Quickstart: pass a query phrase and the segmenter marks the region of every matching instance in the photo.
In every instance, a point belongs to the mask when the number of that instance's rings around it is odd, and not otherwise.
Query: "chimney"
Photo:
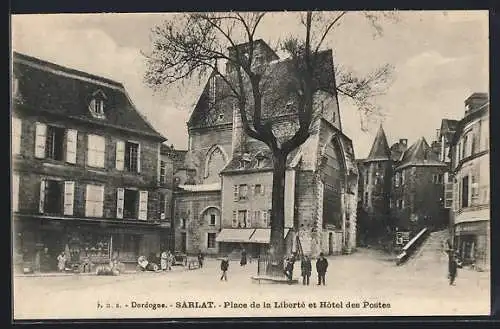
[[[245,142],[245,135],[243,129],[240,112],[237,104],[235,102],[233,105],[233,113],[232,136],[232,152],[233,156],[238,153],[244,153],[243,150]]]

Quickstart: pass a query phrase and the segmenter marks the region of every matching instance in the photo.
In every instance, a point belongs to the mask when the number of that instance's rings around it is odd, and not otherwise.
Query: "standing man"
[[[301,271],[303,279],[303,285],[309,285],[310,281],[310,278],[312,270],[312,266],[311,261],[307,255],[304,255],[304,256],[301,263]]]
[[[198,260],[200,269],[201,268],[203,267],[204,257],[203,253],[201,251],[201,249],[198,255]]]
[[[455,285],[455,280],[457,276],[458,266],[459,268],[459,263],[458,252],[454,252],[452,250],[449,254],[449,269],[448,267],[449,273],[448,275],[449,279],[449,284],[451,285]]]
[[[247,263],[247,254],[245,249],[243,249],[241,253],[241,257],[240,264],[241,266],[245,266]]]
[[[325,285],[325,277],[327,270],[328,266],[328,262],[323,253],[321,252],[319,256],[319,258],[316,262],[316,267],[318,275],[318,284],[316,285],[321,285],[321,284]]]
[[[227,256],[227,255],[222,258],[220,267],[222,272],[222,274],[220,279],[222,282],[223,278],[226,282],[227,280],[227,272],[229,265],[229,260]]]
[[[284,273],[288,280],[290,281],[294,278],[293,277],[294,262],[292,258],[293,257],[288,257],[286,260],[285,268]]]

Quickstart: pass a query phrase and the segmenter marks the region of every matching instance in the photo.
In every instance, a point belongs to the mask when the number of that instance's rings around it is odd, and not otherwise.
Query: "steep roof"
[[[384,131],[382,125],[380,125],[376,136],[370,152],[368,156],[365,160],[365,162],[378,161],[386,161],[391,159],[391,153],[388,144],[386,136]]]
[[[14,51],[13,60],[13,67],[14,75],[18,82],[18,104],[31,112],[50,113],[76,119],[98,125],[108,126],[164,141],[167,139],[156,131],[147,120],[135,107],[121,83],[105,78],[69,68],[20,53]],[[97,118],[92,115],[88,107],[90,102],[95,95],[101,95],[105,100],[104,114],[106,118]]]
[[[396,169],[401,169],[405,167],[412,166],[448,166],[443,162],[439,161],[437,154],[436,155],[428,144],[424,137],[422,137],[412,145],[404,152],[400,161],[398,164]]]
[[[235,101],[230,88],[226,82],[219,76],[212,75],[207,82],[187,123],[189,128],[203,128],[212,126],[232,123],[233,109]],[[289,112],[294,114],[294,107],[287,106],[292,96],[293,87],[297,82],[293,75],[294,69],[294,64],[291,59],[284,59],[282,60],[269,62],[263,75],[262,82],[263,105],[262,114],[263,117],[270,116],[275,117],[276,113],[276,109],[280,109],[279,115],[285,115]],[[334,94],[336,93],[332,50],[326,50],[318,53],[314,76],[316,80],[316,90],[323,90]],[[210,95],[212,81],[215,85],[215,97]],[[248,113],[253,113],[249,106]],[[250,86],[245,86],[249,90]],[[251,95],[251,91],[247,94]]]

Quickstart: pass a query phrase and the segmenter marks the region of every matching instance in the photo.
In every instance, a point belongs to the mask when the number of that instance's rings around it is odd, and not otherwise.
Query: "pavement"
[[[455,286],[449,286],[447,279],[447,267],[439,262],[420,268],[413,266],[397,266],[384,255],[372,250],[360,249],[355,254],[330,257],[325,286],[317,286],[314,270],[310,286],[296,285],[260,284],[252,282],[251,277],[257,273],[256,261],[242,267],[235,261],[231,261],[227,281],[220,281],[219,261],[207,258],[203,269],[187,270],[177,266],[172,272],[143,272],[117,276],[75,275],[48,277],[14,277],[14,319],[131,318],[237,317],[285,316],[290,317],[317,316],[452,315],[487,315],[490,311],[490,273],[464,269],[459,271]],[[299,279],[300,264],[296,263],[294,278]]]

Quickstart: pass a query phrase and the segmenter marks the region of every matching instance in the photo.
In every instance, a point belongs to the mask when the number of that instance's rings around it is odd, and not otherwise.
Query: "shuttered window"
[[[22,128],[22,123],[21,119],[14,117],[12,119],[12,134],[11,132],[12,140],[12,154],[20,154],[21,150],[21,146]]]
[[[19,210],[19,200],[20,180],[20,176],[17,174],[13,174],[12,179],[12,211],[16,212],[17,211]]]
[[[103,217],[104,190],[104,186],[96,185],[87,185],[86,192],[85,217]]]
[[[76,164],[77,146],[77,130],[72,129],[68,129],[66,132],[66,162],[74,164]]]
[[[148,200],[148,192],[146,191],[140,191],[139,196],[139,214],[138,218],[141,220],[147,220]]]
[[[94,167],[104,168],[105,162],[105,139],[103,136],[93,135],[88,135],[87,156],[87,165]]]
[[[45,157],[45,153],[47,132],[47,127],[44,123],[36,122],[35,129],[35,157],[39,158],[43,158]]]
[[[116,217],[122,219],[124,214],[124,188],[118,188],[117,191],[117,202]]]
[[[238,226],[238,218],[237,211],[233,211],[232,218],[232,226],[233,228],[237,228]]]
[[[116,142],[116,149],[115,168],[118,170],[122,171],[124,170],[125,156],[125,142],[120,140]]]
[[[73,181],[65,181],[64,184],[64,215],[67,215],[72,216],[74,211],[74,196],[75,182]]]

